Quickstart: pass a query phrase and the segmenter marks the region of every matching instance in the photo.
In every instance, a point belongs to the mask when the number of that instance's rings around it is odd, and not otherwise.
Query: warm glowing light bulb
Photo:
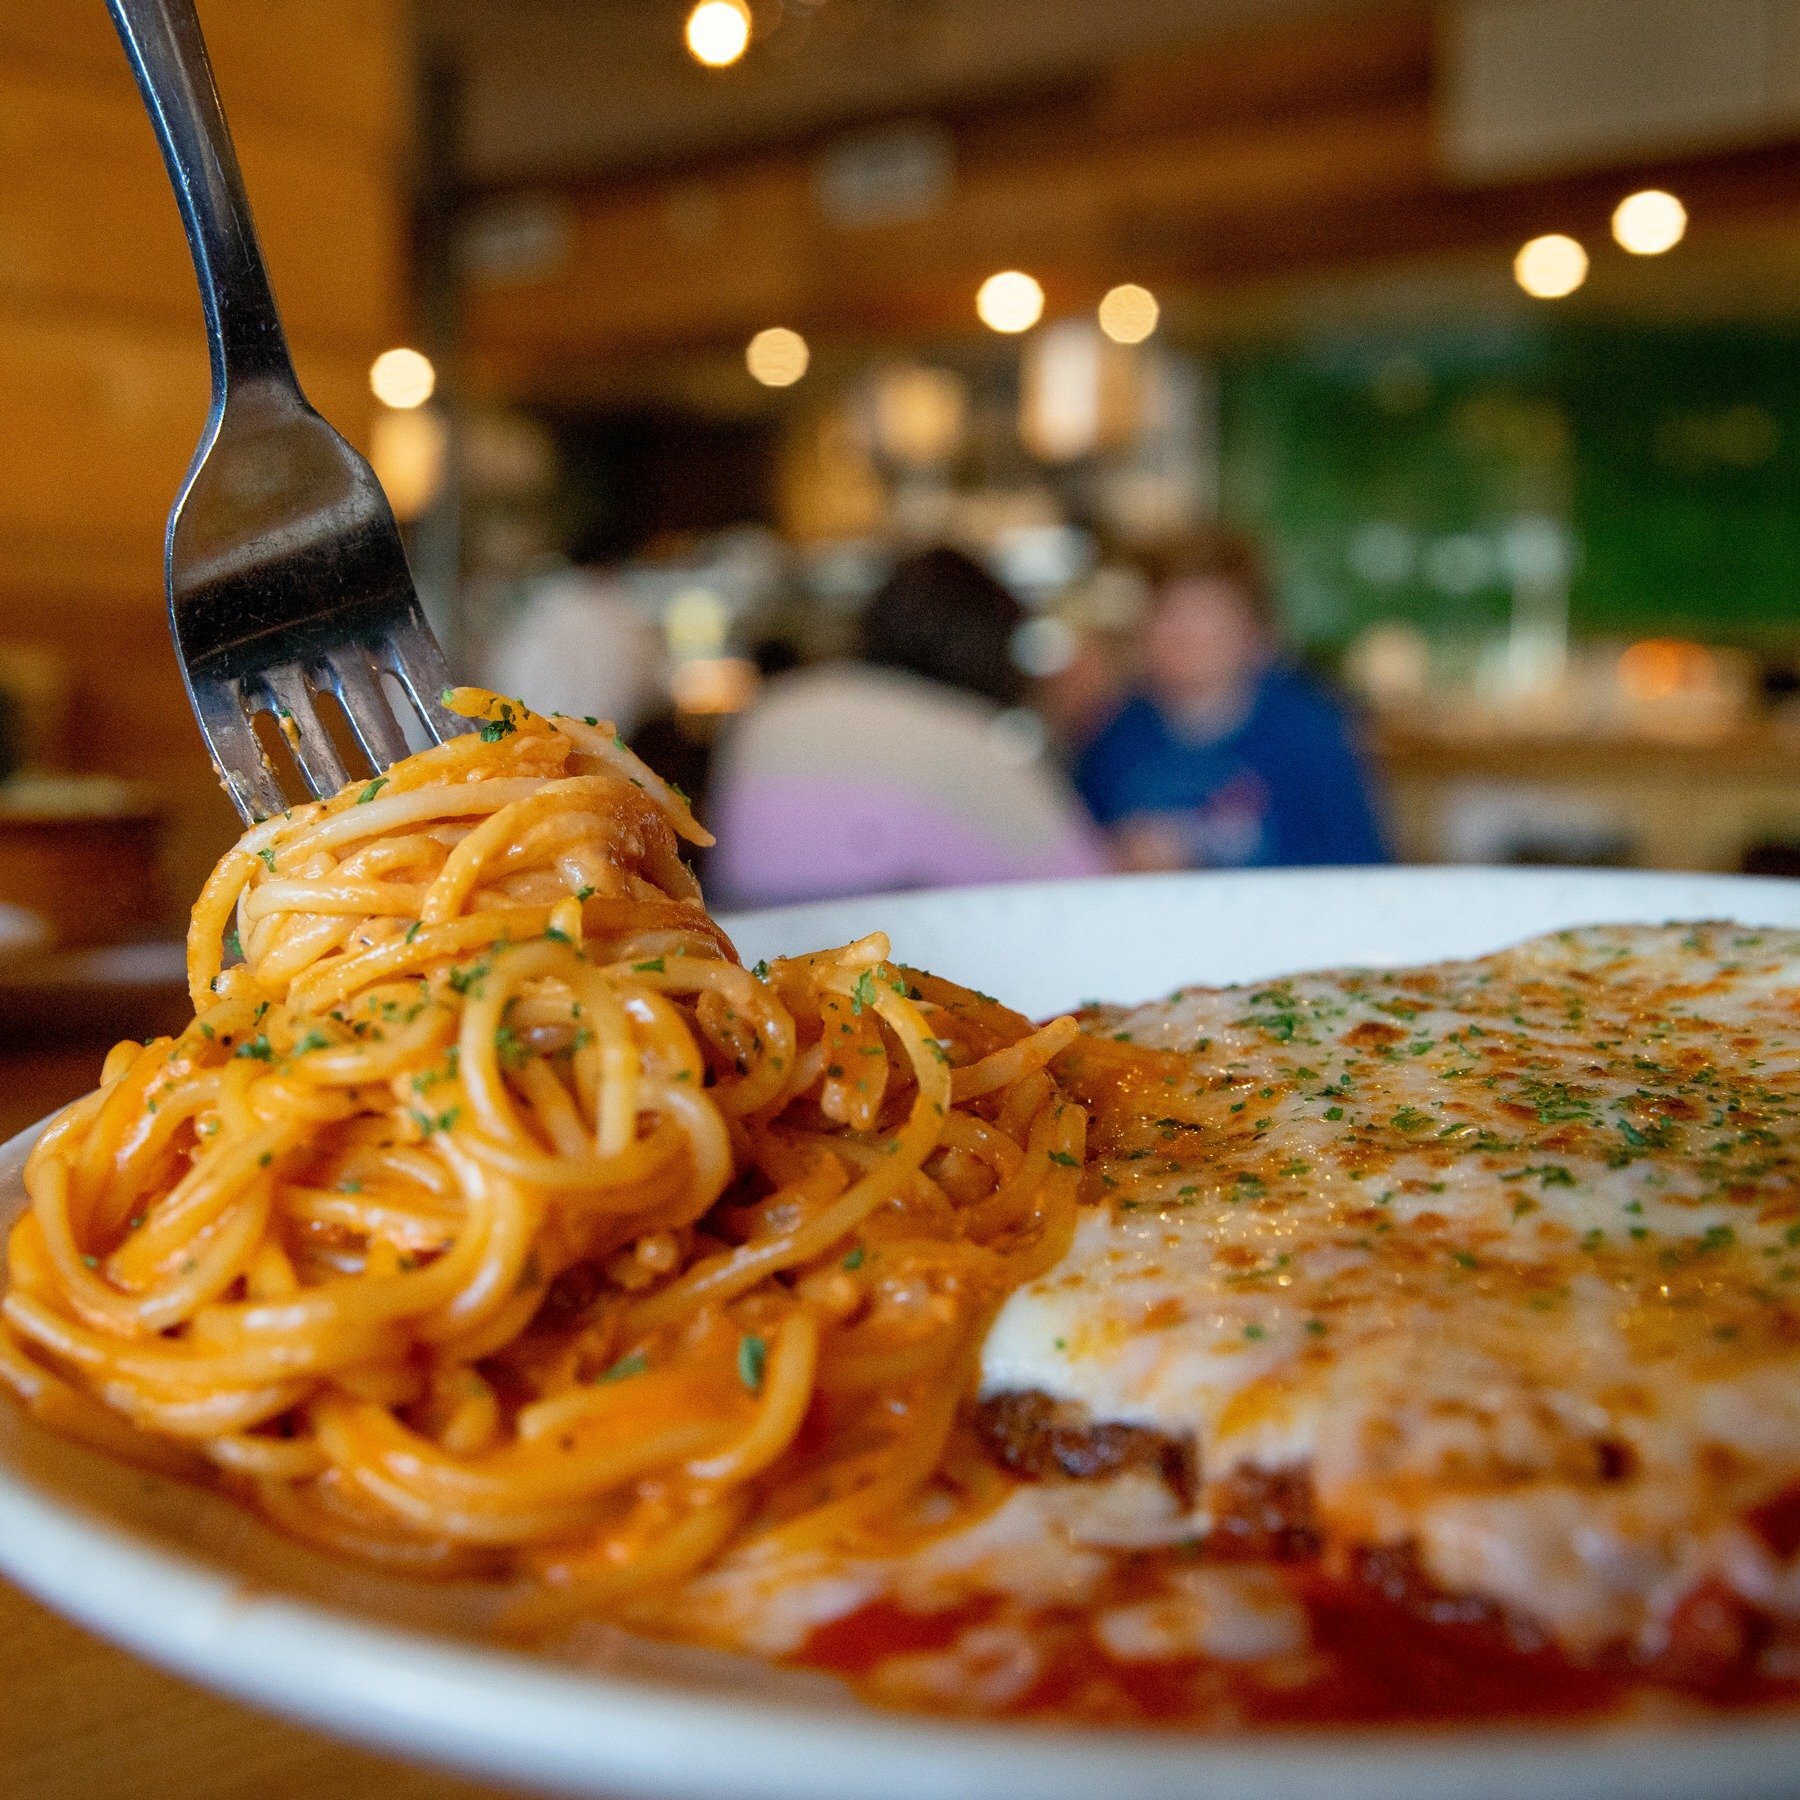
[[[1621,201],[1612,215],[1612,235],[1622,248],[1635,255],[1657,255],[1672,249],[1684,236],[1687,225],[1687,212],[1681,200],[1666,191],[1651,189],[1635,192]]]
[[[1114,287],[1105,294],[1098,306],[1098,321],[1102,331],[1111,341],[1125,345],[1139,344],[1149,338],[1157,328],[1160,316],[1159,304],[1151,292],[1138,284],[1126,283]]]
[[[1564,234],[1546,234],[1530,240],[1518,251],[1513,264],[1514,276],[1520,287],[1533,298],[1554,299],[1565,297],[1579,288],[1586,279],[1589,263],[1588,255],[1580,243]]]
[[[376,398],[386,406],[399,410],[416,408],[430,398],[435,388],[436,374],[433,365],[425,355],[411,348],[397,347],[383,352],[375,360],[370,369],[370,387]]]
[[[746,347],[745,359],[750,375],[763,386],[781,388],[793,385],[805,375],[810,361],[809,345],[801,334],[788,328],[777,326],[758,331]]]
[[[1041,317],[1045,306],[1042,286],[1030,275],[1015,270],[997,273],[987,278],[978,291],[976,305],[978,315],[982,322],[997,332],[1015,334],[1029,330]]]
[[[751,23],[747,7],[738,0],[701,0],[688,15],[685,31],[686,46],[697,60],[708,67],[721,68],[734,64],[744,53],[749,43]]]

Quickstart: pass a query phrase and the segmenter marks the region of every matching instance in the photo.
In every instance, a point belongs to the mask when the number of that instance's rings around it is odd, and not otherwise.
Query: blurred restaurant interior
[[[911,552],[953,545],[1009,591],[1018,687],[988,733],[1013,762],[1071,763],[1143,677],[1151,544],[1225,525],[1258,545],[1283,653],[1347,697],[1390,852],[1410,861],[1593,863],[1792,872],[1800,861],[1800,15],[1797,0],[1458,0],[1329,5],[1287,0],[461,0],[208,0],[202,11],[303,379],[321,410],[369,451],[407,528],[417,576],[459,672],[561,710],[608,714],[707,808],[720,749],[787,672],[853,651],[870,597]],[[50,0],[0,20],[0,593],[0,896],[28,906],[63,948],[173,937],[199,880],[234,830],[185,706],[159,592],[162,522],[206,409],[206,355],[176,213],[103,7]],[[1166,843],[1141,856],[1110,835],[1091,867],[1208,860]]]
[[[609,717],[722,835],[703,877],[718,906],[1022,874],[1328,860],[1611,865],[1800,875],[1800,0],[199,0],[299,373],[318,409],[371,456],[405,528],[417,581],[457,673],[550,709]],[[178,1027],[189,1015],[179,942],[194,893],[240,826],[207,761],[170,642],[162,586],[163,525],[207,412],[209,367],[192,269],[152,133],[101,0],[32,0],[0,8],[0,1103],[0,1137],[89,1088],[110,1040]],[[8,1792],[98,1800],[162,1791],[174,1766],[193,1800],[321,1792],[433,1800],[476,1790],[373,1762],[188,1691],[6,1593],[0,1617],[15,1739]]]

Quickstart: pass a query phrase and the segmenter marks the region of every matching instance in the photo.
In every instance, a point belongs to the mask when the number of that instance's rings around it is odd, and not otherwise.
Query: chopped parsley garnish
[[[384,786],[388,784],[390,778],[386,776],[378,776],[369,782],[359,794],[356,804],[366,804],[374,800]]]
[[[1574,1175],[1564,1165],[1547,1163],[1542,1165],[1527,1165],[1501,1176],[1501,1180],[1509,1182],[1537,1176],[1541,1187],[1547,1188],[1553,1186],[1572,1187],[1576,1185]]]
[[[631,965],[634,973],[666,973],[664,958],[660,956],[653,959]]]
[[[743,1385],[753,1393],[761,1393],[767,1358],[767,1344],[760,1335],[748,1334],[740,1339],[737,1356],[737,1372]]]
[[[603,1384],[630,1378],[646,1371],[649,1365],[648,1355],[643,1351],[639,1350],[622,1356],[611,1365],[592,1378],[596,1383]]]
[[[1066,1152],[1058,1150],[1049,1152],[1049,1160],[1061,1166],[1072,1168],[1076,1168],[1080,1166],[1078,1158]]]
[[[852,988],[850,996],[853,1014],[859,1014],[867,1007],[873,1007],[875,1000],[875,978],[872,970],[865,969],[858,977]]]
[[[273,1051],[266,1034],[259,1032],[256,1036],[238,1047],[234,1053],[234,1057],[266,1061],[273,1061]]]
[[[483,743],[495,743],[517,730],[513,705],[501,702],[498,716],[484,725],[478,735]]]
[[[466,996],[472,994],[480,998],[480,984],[491,969],[490,962],[482,961],[466,970],[454,967],[448,972],[447,980],[455,993]]]

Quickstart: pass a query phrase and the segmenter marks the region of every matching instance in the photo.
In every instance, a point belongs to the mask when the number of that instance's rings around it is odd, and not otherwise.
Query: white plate
[[[1395,1800],[1426,1796],[1721,1800],[1800,1792],[1800,1721],[1498,1731],[1322,1732],[1221,1740],[953,1724],[870,1712],[827,1680],[595,1632],[581,1659],[538,1659],[483,1647],[481,1593],[373,1578],[287,1543],[218,1498],[125,1471],[43,1432],[0,1405],[0,1568],[51,1605],[157,1662],[260,1705],[390,1750],[561,1793],[715,1800],[1022,1800],[1069,1795]],[[897,954],[1041,1015],[1089,996],[1141,1001],[1179,984],[1243,979],[1342,962],[1395,963],[1485,952],[1539,931],[1583,922],[1715,917],[1800,926],[1800,882],[1562,872],[1371,871],[1141,878],[852,900],[747,916],[732,925],[747,960],[887,929]],[[0,1151],[0,1226],[22,1202],[17,1174],[30,1133]]]

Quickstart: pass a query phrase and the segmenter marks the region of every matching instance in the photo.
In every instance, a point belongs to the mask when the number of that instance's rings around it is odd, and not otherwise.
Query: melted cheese
[[[1222,990],[1190,990],[1138,1011],[1096,1015],[1062,1073],[1095,1114],[1087,1214],[1064,1261],[1010,1299],[985,1342],[983,1392],[1035,1390],[1084,1405],[1092,1420],[1136,1423],[1195,1440],[1208,1480],[1242,1465],[1309,1467],[1328,1533],[1354,1543],[1411,1542],[1446,1589],[1484,1593],[1542,1621],[1572,1649],[1653,1636],[1681,1596],[1708,1574],[1764,1600],[1795,1585],[1740,1522],[1745,1511],[1800,1481],[1800,932],[1711,925],[1565,931],[1480,960],[1405,970],[1329,972]]]

